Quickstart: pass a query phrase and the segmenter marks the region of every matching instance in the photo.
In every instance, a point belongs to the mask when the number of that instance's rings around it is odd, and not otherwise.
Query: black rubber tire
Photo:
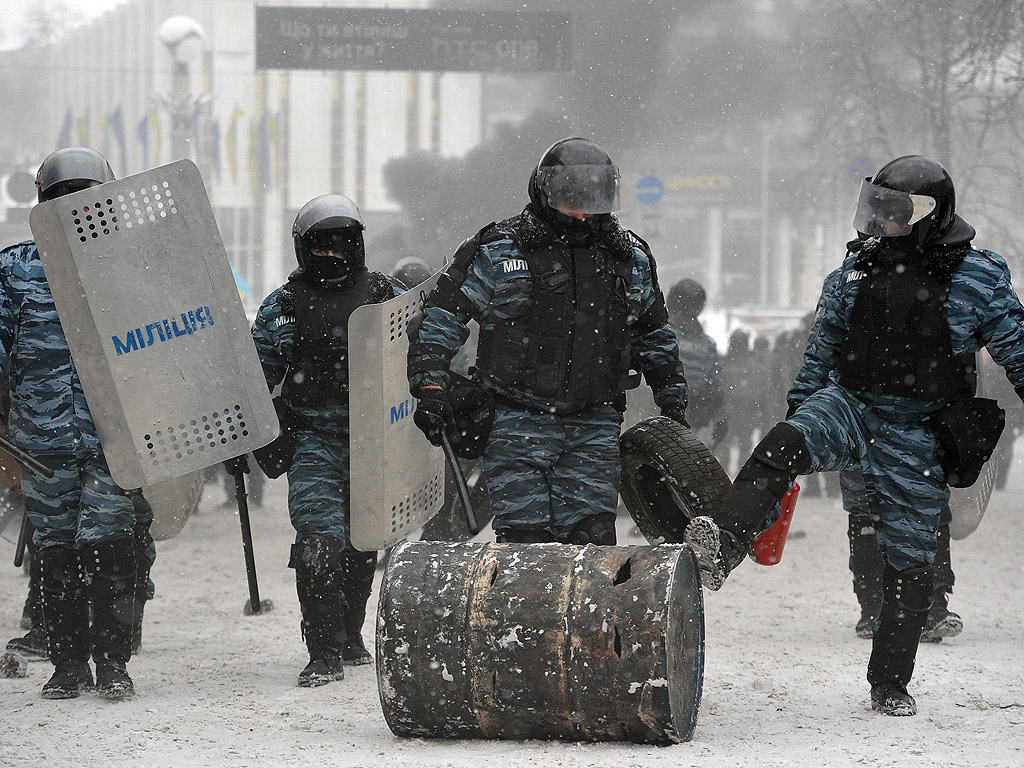
[[[691,430],[666,417],[650,417],[627,429],[620,437],[622,472],[620,494],[624,504],[642,534],[651,544],[682,543],[685,527],[694,516],[713,514],[720,508],[731,485],[728,475],[711,452]]]

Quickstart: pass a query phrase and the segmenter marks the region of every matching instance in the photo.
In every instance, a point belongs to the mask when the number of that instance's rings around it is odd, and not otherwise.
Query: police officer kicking
[[[851,243],[835,288],[821,308],[818,333],[810,338],[802,367],[788,395],[789,417],[769,430],[742,467],[721,510],[712,517],[695,517],[684,536],[697,555],[704,586],[717,591],[798,475],[860,466],[870,495],[871,514],[884,562],[881,608],[867,671],[872,709],[894,716],[916,715],[916,702],[907,690],[930,605],[940,515],[949,498],[948,482],[970,484],[993,447],[1001,429],[1000,415],[975,398],[975,353],[984,345],[1024,400],[1024,311],[1012,287],[1008,266],[998,254],[971,246],[976,231],[956,214],[954,184],[941,165],[918,155],[895,159],[863,183],[854,222],[859,238]]]
[[[449,391],[451,361],[470,334],[469,321],[479,324],[479,343],[474,378],[496,398],[494,422],[482,456],[497,542],[551,542],[610,545],[616,543],[615,520],[620,475],[619,434],[631,359],[637,360],[663,414],[685,424],[686,388],[675,335],[670,326],[649,247],[611,215],[619,206],[619,172],[606,151],[590,140],[567,137],[545,150],[529,181],[530,202],[519,215],[488,226],[462,244],[410,326],[408,371],[411,393],[419,399],[413,420],[435,446],[454,420]]]
[[[402,287],[381,273],[366,270],[362,216],[352,199],[331,193],[311,199],[297,213],[292,232],[298,266],[285,285],[272,292],[263,302],[251,331],[270,390],[282,384],[281,395],[296,439],[288,470],[288,507],[296,536],[288,566],[294,568],[302,619],[301,629],[311,659],[297,679],[300,687],[319,686],[344,677],[343,665],[370,664],[371,658],[360,635],[376,566],[377,553],[355,551],[350,541],[349,489],[348,320],[351,313],[363,304],[383,302],[402,292]],[[239,458],[226,463],[232,475]]]
[[[26,467],[22,476],[26,512],[34,528],[42,616],[54,673],[41,689],[44,699],[70,699],[93,687],[105,698],[120,699],[134,695],[134,684],[125,667],[132,654],[133,617],[142,615],[136,588],[138,546],[134,538],[137,520],[133,500],[137,492],[122,489],[113,483],[34,241],[26,241],[0,251],[0,367],[10,366],[10,433],[12,441],[55,473],[48,479]],[[70,147],[54,151],[42,163],[35,178],[40,203],[111,181],[115,178],[104,156],[90,148]],[[95,682],[89,664],[90,652],[95,663]]]

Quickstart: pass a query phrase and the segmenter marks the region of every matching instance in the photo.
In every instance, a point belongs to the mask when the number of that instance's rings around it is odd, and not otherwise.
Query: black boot
[[[929,607],[932,588],[932,567],[928,566],[898,571],[886,563],[883,573],[883,603],[868,665],[867,678],[871,686],[871,707],[885,714],[896,716],[916,715],[916,703],[906,690],[913,673],[918,645]]]
[[[65,699],[78,697],[82,691],[93,687],[92,673],[89,667],[88,624],[88,601],[85,589],[85,574],[79,550],[51,547],[38,551],[42,612],[48,645],[49,658],[55,669],[51,678],[43,685],[41,696],[50,699]]]
[[[37,553],[31,559],[29,574],[29,590],[24,608],[23,619],[26,615],[28,619],[27,633],[22,637],[14,638],[7,643],[6,650],[19,653],[31,660],[43,660],[48,658],[47,640],[42,611],[42,603],[40,591],[40,561]]]
[[[856,633],[858,637],[868,639],[873,638],[882,602],[882,581],[883,563],[877,540],[877,536],[871,518],[860,515],[851,515],[849,519],[848,535],[850,548],[849,567],[853,577],[853,586],[860,608],[860,618],[856,625]]]
[[[367,602],[372,592],[373,581],[377,560],[376,552],[369,553],[359,552],[346,552],[340,559],[341,583],[348,609],[345,615],[346,642],[342,654],[344,664],[358,666],[372,663],[372,657],[364,644],[361,632],[365,618]]]
[[[342,652],[346,644],[345,617],[347,610],[339,569],[342,547],[340,542],[329,537],[312,535],[303,537],[292,549],[289,566],[296,569],[296,587],[302,615],[301,630],[311,660],[298,676],[299,687],[316,687],[344,678]]]
[[[701,516],[694,518],[686,528],[684,539],[696,556],[703,586],[714,591],[720,589],[729,573],[742,561],[755,537],[763,528],[770,513],[788,491],[796,477],[805,473],[810,463],[803,435],[797,428],[785,421],[774,426],[757,446],[738,474],[719,512],[712,517]]]
[[[963,630],[963,622],[961,616],[948,610],[948,595],[953,592],[955,577],[951,564],[949,527],[952,515],[948,504],[942,511],[939,527],[937,531],[937,550],[933,566],[934,580],[932,595],[932,603],[922,634],[922,642],[939,643],[944,638],[957,637]]]
[[[93,546],[85,551],[86,562],[92,574],[91,592],[93,613],[92,626],[92,653],[96,668],[97,692],[108,699],[123,699],[136,695],[133,683],[125,668],[131,657],[132,630],[134,622],[137,557],[134,540],[130,535]]]

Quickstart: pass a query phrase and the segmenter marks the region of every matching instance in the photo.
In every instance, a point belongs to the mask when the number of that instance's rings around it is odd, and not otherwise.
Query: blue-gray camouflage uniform
[[[34,242],[26,241],[0,251],[0,367],[10,365],[10,440],[56,473],[49,480],[27,468],[23,474],[23,486],[27,513],[36,531],[34,541],[41,548],[57,547],[79,549],[131,536],[136,523],[131,491],[119,488],[112,480]]]
[[[297,426],[295,451],[287,474],[289,515],[296,532],[296,543],[305,535],[327,536],[344,543],[346,550],[353,550],[350,539],[349,412],[347,402],[311,407],[285,395],[285,403],[294,416]],[[297,336],[296,315],[282,310],[280,299],[286,287],[282,286],[268,295],[261,305],[252,328],[252,333],[268,386],[272,390],[282,383],[291,362]],[[389,283],[392,293],[387,298],[405,292],[399,281],[391,279]]]
[[[499,538],[514,531],[534,541],[570,541],[572,533],[585,519],[615,517],[620,475],[618,435],[625,403],[620,381],[579,383],[587,376],[587,361],[573,359],[565,338],[578,333],[605,334],[605,340],[621,334],[626,352],[644,373],[662,410],[685,407],[686,392],[675,334],[669,326],[653,260],[645,244],[610,217],[606,236],[584,254],[561,243],[530,205],[522,214],[487,228],[463,245],[410,328],[410,389],[417,398],[424,387],[448,387],[451,360],[470,335],[469,321],[476,321],[480,329],[480,351],[474,377],[497,397],[494,424],[483,456],[494,529]],[[584,294],[582,273],[594,266],[598,262],[592,297],[561,317],[561,328],[545,328],[548,354],[538,349],[538,340],[507,335],[517,325],[535,329],[544,322],[543,313],[561,313],[565,305],[553,303],[561,290]],[[593,325],[581,331],[581,315],[608,300],[610,314],[622,311],[622,328],[599,328],[606,313],[598,306]],[[597,286],[620,269],[613,295],[605,296]],[[590,379],[601,379],[598,356],[594,355]],[[560,390],[551,382],[575,377],[577,382]],[[564,393],[587,390],[589,394],[575,398]],[[607,391],[593,394],[598,385]],[[488,354],[492,364],[482,364]]]
[[[930,420],[945,403],[848,390],[838,384],[837,368],[862,273],[854,268],[858,254],[849,252],[841,268],[830,278],[833,284],[816,318],[817,330],[809,341],[802,367],[787,398],[793,413],[787,421],[802,432],[810,459],[809,472],[840,470],[859,465],[873,492],[872,511],[879,521],[878,538],[885,560],[899,571],[933,563],[940,515],[950,496],[944,472],[939,464],[937,438]],[[946,311],[954,355],[973,354],[984,346],[1004,369],[1017,394],[1024,400],[1024,312],[1011,284],[1009,270],[1004,260],[994,252],[971,248],[953,274]]]

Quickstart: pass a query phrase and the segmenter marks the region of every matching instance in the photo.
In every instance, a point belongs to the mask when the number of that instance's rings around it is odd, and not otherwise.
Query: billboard
[[[477,72],[522,72],[571,70],[570,14],[562,12],[473,11],[419,9],[290,7],[256,6],[256,69],[367,70]]]

